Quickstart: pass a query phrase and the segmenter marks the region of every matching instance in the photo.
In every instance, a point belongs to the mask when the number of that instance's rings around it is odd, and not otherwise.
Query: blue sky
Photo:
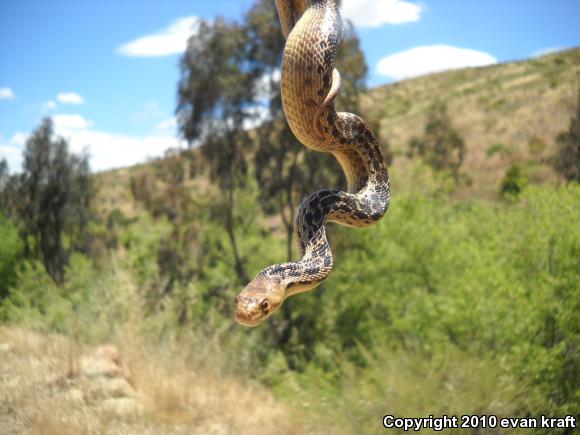
[[[237,20],[253,4],[252,0],[141,1],[137,0],[0,0],[0,156],[8,159],[12,171],[20,169],[22,149],[27,136],[39,123],[43,116],[53,116],[57,132],[68,138],[74,152],[87,148],[95,170],[129,165],[162,155],[165,149],[180,145],[175,127],[174,115],[179,58],[188,35],[198,19],[211,19],[218,15]],[[354,22],[360,35],[369,68],[369,85],[373,86],[443,69],[482,65],[528,58],[542,52],[580,46],[580,0],[426,0],[421,2],[397,0],[343,0],[342,15]]]

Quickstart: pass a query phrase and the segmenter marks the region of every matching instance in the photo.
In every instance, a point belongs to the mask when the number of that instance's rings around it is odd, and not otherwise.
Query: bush
[[[556,140],[558,151],[553,163],[555,168],[566,180],[580,182],[580,89],[578,99],[574,116],[571,119],[569,130],[558,135]]]
[[[522,169],[519,165],[513,164],[507,169],[506,173],[501,182],[500,192],[503,197],[512,198],[516,197],[524,190],[528,183],[528,179],[524,174]]]
[[[514,405],[518,413],[574,413],[580,409],[580,403],[573,386],[578,384],[578,342],[580,331],[576,317],[580,308],[578,294],[580,271],[577,260],[580,255],[580,228],[576,223],[580,210],[580,187],[560,188],[539,188],[531,186],[522,193],[518,202],[503,204],[480,202],[450,204],[443,197],[412,194],[404,197],[394,197],[389,214],[376,227],[368,229],[340,229],[334,239],[336,269],[322,287],[307,296],[297,296],[288,302],[294,315],[315,318],[313,327],[303,328],[299,342],[313,372],[309,382],[316,383],[321,374],[313,371],[317,367],[336,381],[343,377],[339,361],[345,357],[361,370],[369,364],[360,347],[367,348],[375,360],[376,379],[388,375],[388,360],[383,351],[406,352],[415,349],[426,359],[451,352],[450,346],[469,358],[479,358],[490,362],[489,372],[512,378],[514,388],[540,400],[530,404],[523,397]],[[493,394],[470,410],[489,409],[494,399]],[[477,395],[482,388],[478,387],[472,393]],[[420,397],[432,393],[425,390]]]
[[[16,271],[16,266],[23,254],[23,243],[19,236],[17,229],[10,220],[0,215],[0,299],[0,303],[7,296],[9,288],[15,284],[17,276]]]
[[[430,107],[424,134],[422,138],[412,138],[409,145],[409,156],[418,155],[428,164],[436,170],[443,170],[450,171],[454,176],[457,179],[459,169],[462,164],[465,150],[465,146],[464,141],[452,125],[446,104],[438,102]]]

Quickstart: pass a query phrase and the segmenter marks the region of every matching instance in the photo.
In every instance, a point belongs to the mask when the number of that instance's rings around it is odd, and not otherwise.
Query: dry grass
[[[0,434],[102,434],[106,433],[147,434],[176,433],[181,434],[271,434],[275,433],[292,434],[305,433],[305,429],[295,422],[295,417],[289,407],[280,403],[266,390],[243,380],[230,377],[220,377],[197,368],[187,359],[187,352],[169,343],[155,349],[137,342],[126,341],[118,344],[121,358],[119,370],[114,370],[105,364],[106,354],[97,349],[74,344],[70,339],[57,335],[46,336],[21,329],[2,327],[0,333]]]
[[[403,188],[410,183],[405,176],[410,163],[404,156],[411,138],[422,135],[429,107],[437,100],[446,102],[453,123],[465,141],[466,151],[462,172],[471,180],[471,184],[464,184],[457,193],[459,197],[476,196],[491,198],[497,195],[501,178],[511,164],[524,164],[531,161],[539,162],[542,168],[534,181],[548,183],[556,181],[558,177],[545,162],[554,152],[555,136],[568,128],[575,101],[575,94],[580,82],[580,48],[536,59],[482,68],[473,68],[431,75],[371,90],[361,101],[364,111],[367,115],[381,120],[380,138],[383,143],[388,143],[397,156],[394,163],[401,177],[399,185]],[[505,144],[515,149],[510,157],[488,156],[487,149],[497,143]],[[547,145],[540,155],[531,156],[527,145],[532,138],[539,138]]]

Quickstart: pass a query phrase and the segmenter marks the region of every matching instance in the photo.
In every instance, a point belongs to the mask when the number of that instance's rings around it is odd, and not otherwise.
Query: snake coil
[[[333,259],[325,228],[327,221],[351,227],[362,227],[372,225],[382,218],[389,206],[390,194],[388,171],[381,148],[372,132],[361,118],[352,114],[335,111],[333,102],[340,89],[340,75],[334,66],[337,51],[343,39],[342,21],[335,0],[276,0],[282,30],[286,38],[282,66],[281,90],[284,112],[291,130],[301,143],[312,150],[332,153],[339,162],[347,180],[348,192],[332,189],[323,189],[312,194],[299,206],[295,222],[296,232],[303,257],[297,261],[269,266],[258,274],[236,297],[236,321],[247,326],[257,326],[274,313],[289,296],[313,289],[329,275],[333,266]]]

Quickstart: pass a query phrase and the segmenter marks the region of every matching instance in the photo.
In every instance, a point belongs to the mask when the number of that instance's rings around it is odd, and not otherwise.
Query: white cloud
[[[62,114],[60,115],[55,115],[52,119],[54,123],[55,129],[61,128],[62,129],[85,129],[90,127],[93,125],[92,121],[87,120],[82,116],[77,114],[73,115]]]
[[[72,92],[67,92],[63,93],[59,93],[56,98],[58,102],[65,104],[84,104],[85,100],[82,96],[76,93]]]
[[[157,123],[155,127],[156,131],[161,132],[174,132],[176,129],[177,125],[177,121],[175,117],[170,117],[172,118],[165,119]]]
[[[444,45],[435,45],[431,46],[420,46],[388,56],[379,61],[377,68],[378,72],[395,80],[400,80],[446,70],[489,65],[497,63],[497,59],[487,53],[474,50],[455,47]]]
[[[78,115],[57,115],[53,117],[55,134],[64,137],[68,142],[70,151],[77,154],[86,151],[90,157],[90,163],[92,171],[102,171],[121,167],[125,167],[144,162],[151,158],[163,157],[164,153],[169,149],[179,149],[188,146],[185,142],[181,141],[172,134],[160,131],[154,134],[138,136],[96,130],[91,127],[93,123]],[[5,158],[7,159],[11,173],[21,171],[23,149],[30,134],[19,132],[15,132],[10,139],[0,144],[0,159]],[[168,125],[174,122],[174,117],[172,122],[166,120]]]
[[[13,91],[10,87],[2,87],[4,88],[0,88],[0,99],[11,99],[15,98],[15,95]]]
[[[409,1],[399,0],[343,0],[341,8],[341,13],[344,18],[352,21],[355,26],[364,27],[378,27],[387,24],[396,25],[411,22],[419,21],[421,13],[423,12],[423,7],[418,4]]]
[[[540,57],[558,52],[564,50],[565,50],[565,48],[560,46],[561,47],[549,47],[538,50],[533,53],[532,53],[531,57],[533,58]]]
[[[155,57],[176,54],[184,52],[186,48],[188,38],[195,33],[200,19],[194,16],[179,18],[168,27],[160,32],[138,38],[118,47],[117,52],[127,56],[138,57]]]
[[[0,160],[6,159],[10,173],[14,173],[20,171],[22,166],[22,148],[14,146],[0,144]]]
[[[78,153],[86,150],[90,157],[90,164],[93,171],[99,171],[128,166],[144,162],[149,158],[162,157],[166,150],[172,148],[181,148],[186,145],[171,135],[151,135],[140,137],[87,129],[69,129],[56,127],[54,132],[64,137],[69,141],[71,152]]]
[[[18,133],[13,134],[11,138],[10,139],[10,143],[16,145],[23,146],[26,142],[29,136],[29,134],[20,132],[16,132]]]
[[[58,106],[53,100],[49,101],[44,104],[44,108],[47,110],[53,110],[57,108]]]

